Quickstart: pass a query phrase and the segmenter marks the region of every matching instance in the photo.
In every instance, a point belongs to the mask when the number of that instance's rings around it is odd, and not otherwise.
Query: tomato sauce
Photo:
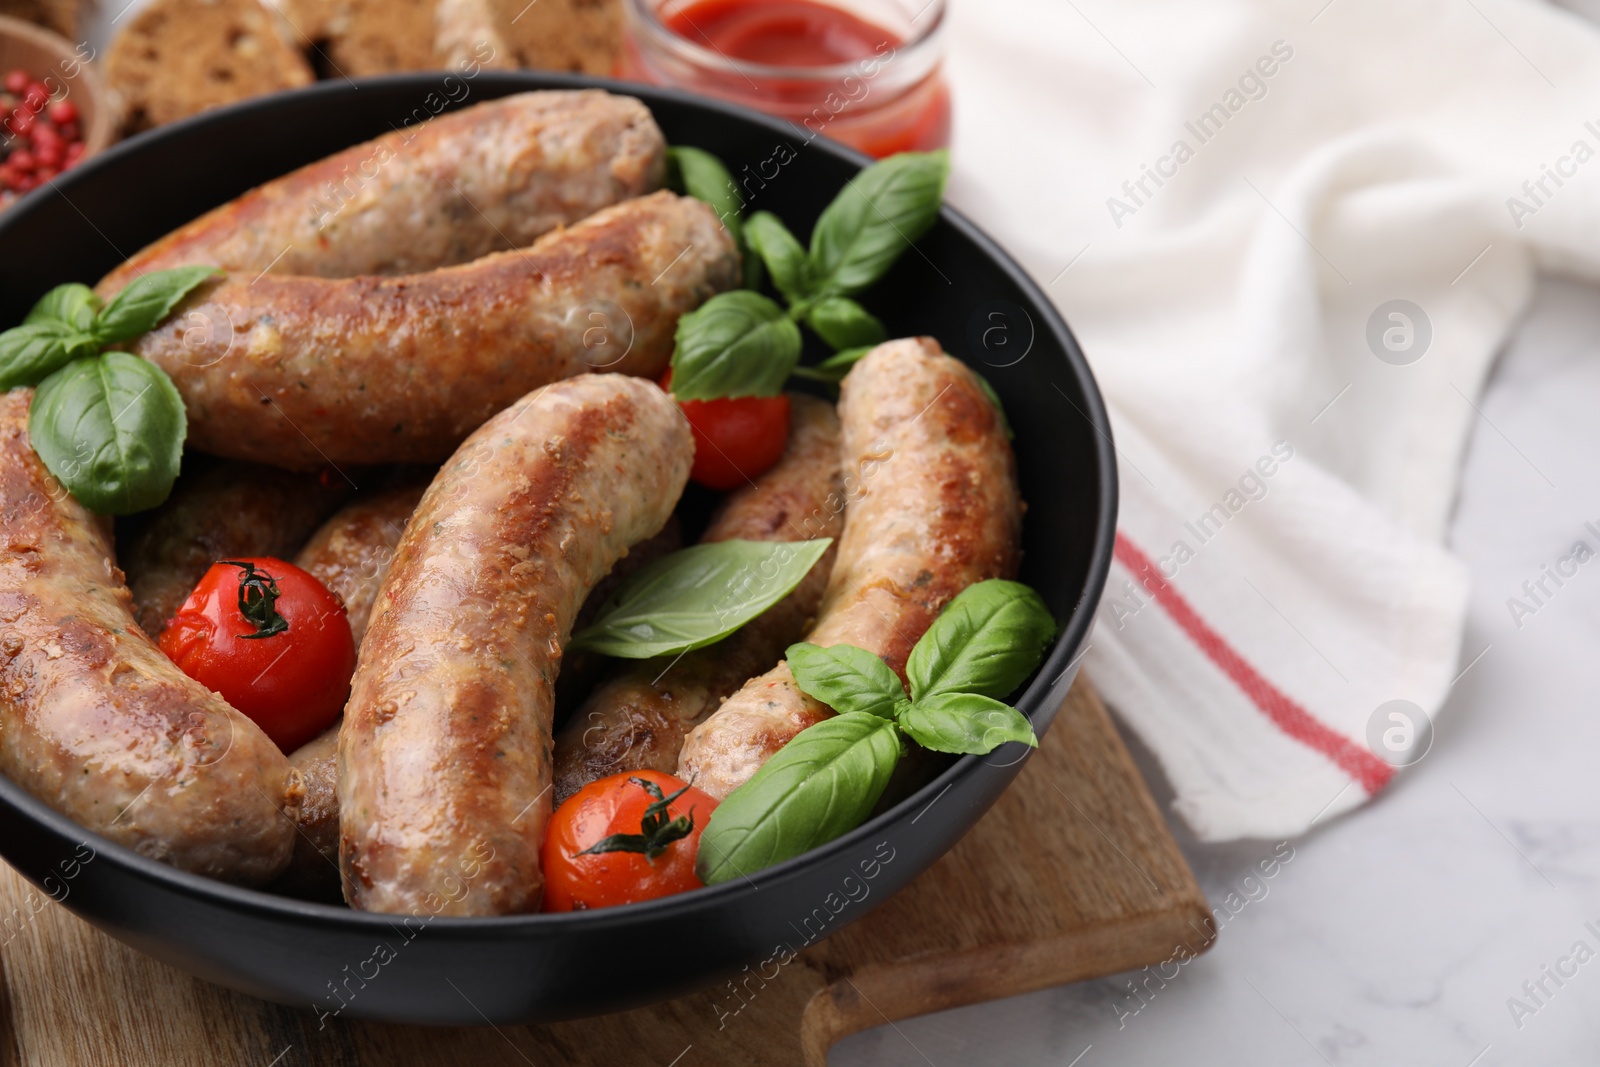
[[[684,39],[706,44],[730,58],[784,67],[812,67],[854,62],[870,57],[885,39],[895,48],[904,42],[897,36],[846,11],[812,0],[695,0],[666,14],[663,20],[668,29]]]
[[[902,36],[853,13],[817,0],[689,0],[662,6],[655,15],[666,32],[707,50],[707,62],[697,64],[653,49],[643,35],[630,35],[622,64],[622,76],[678,86],[752,106],[795,122],[814,134],[830,136],[879,157],[910,150],[928,150],[949,144],[950,98],[937,60],[915,59],[928,72],[909,83],[889,73],[928,42],[907,43]],[[754,64],[794,71],[793,76],[728,70],[727,63]],[[839,67],[851,68],[841,78]]]

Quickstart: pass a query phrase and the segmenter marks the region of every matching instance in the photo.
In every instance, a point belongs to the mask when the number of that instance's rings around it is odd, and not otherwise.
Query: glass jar
[[[928,150],[949,145],[951,107],[942,68],[945,0],[623,0],[625,15],[624,46],[618,74],[624,78],[680,88],[755,108],[792,122],[808,139],[826,135],[879,158],[902,151]]]

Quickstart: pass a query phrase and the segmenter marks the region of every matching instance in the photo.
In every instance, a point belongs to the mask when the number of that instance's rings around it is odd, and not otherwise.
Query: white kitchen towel
[[[1526,303],[1538,268],[1600,278],[1600,32],[1576,15],[1534,0],[1136,0],[952,0],[949,67],[957,99],[952,201],[1000,238],[1047,289],[1076,332],[1111,407],[1122,493],[1116,560],[1085,661],[1090,676],[1169,774],[1180,814],[1203,840],[1292,835],[1365,801],[1391,781],[1408,718],[1417,738],[1481,649],[1461,647],[1468,578],[1444,540],[1468,432],[1498,433],[1476,406],[1494,355]]]

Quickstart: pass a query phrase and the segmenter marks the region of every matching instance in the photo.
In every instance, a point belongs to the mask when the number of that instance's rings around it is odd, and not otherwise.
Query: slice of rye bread
[[[291,32],[277,13],[255,0],[153,0],[113,41],[106,56],[105,76],[124,109],[124,131],[132,133],[213,107],[312,82],[311,67],[291,42]]]
[[[83,16],[84,0],[0,0],[0,14],[20,19],[42,26],[55,32],[75,43],[79,41],[80,20]]]
[[[439,65],[435,57],[435,0],[276,0],[309,51],[311,60],[320,77],[359,77],[398,72],[431,69]]]
[[[487,0],[498,22],[498,26],[518,65],[536,69],[604,75],[612,75],[620,53],[622,26],[621,0]]]
[[[475,73],[475,68],[496,69],[514,69],[517,63],[495,19],[488,0],[437,0],[435,11],[435,51],[440,64],[448,69]]]
[[[398,72],[468,67],[509,69],[517,65],[498,30],[488,0],[273,0],[311,47],[311,61],[321,77],[356,77]]]

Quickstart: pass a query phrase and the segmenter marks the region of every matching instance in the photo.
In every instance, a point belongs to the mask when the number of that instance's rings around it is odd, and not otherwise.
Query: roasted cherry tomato
[[[343,710],[357,656],[344,604],[311,574],[279,559],[256,557],[215,562],[158,638],[160,647],[185,673],[218,694],[253,721],[287,754],[326,730]]]
[[[725,491],[745,484],[774,465],[782,455],[788,438],[790,422],[790,400],[785,394],[774,397],[747,397],[678,401],[692,429],[695,443],[695,454],[690,476],[692,480],[711,489]],[[670,392],[671,369],[661,379],[661,387]]]
[[[546,881],[543,905],[544,911],[567,911],[612,906],[670,895],[702,886],[694,871],[700,833],[718,801],[671,775],[650,769],[612,775],[586,785],[558,808],[551,819],[542,850],[542,866]]]

